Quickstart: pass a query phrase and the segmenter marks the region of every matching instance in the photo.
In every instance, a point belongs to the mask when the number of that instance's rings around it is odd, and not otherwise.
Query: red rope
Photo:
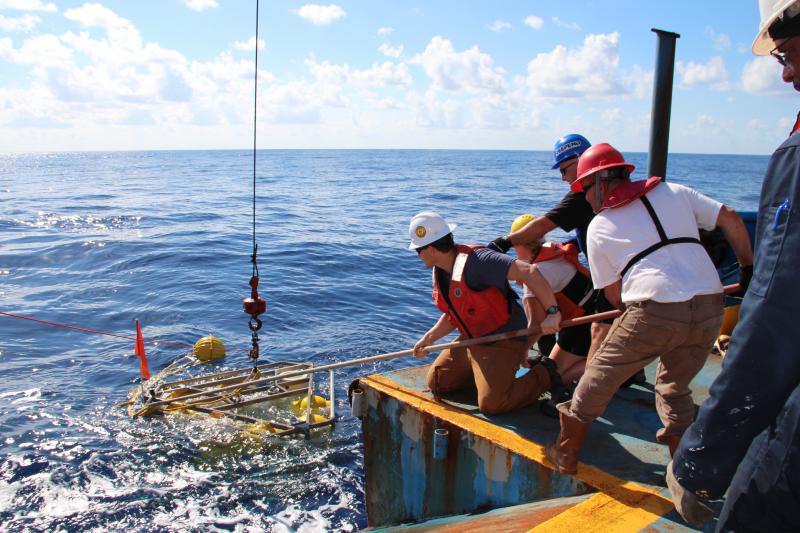
[[[15,318],[27,320],[51,326],[58,327],[89,333],[97,334],[134,341],[136,340],[136,337],[116,334],[59,323],[47,321],[31,317],[4,312],[0,311],[0,315]],[[146,343],[155,344],[159,344],[172,347],[181,348],[193,348],[193,345],[152,340],[153,339],[144,339]]]

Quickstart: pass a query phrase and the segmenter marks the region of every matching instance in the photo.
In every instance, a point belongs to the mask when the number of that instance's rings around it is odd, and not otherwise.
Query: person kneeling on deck
[[[433,268],[433,300],[443,314],[434,325],[414,346],[414,356],[421,357],[427,354],[425,348],[457,328],[460,333],[459,339],[472,338],[513,331],[531,327],[508,280],[523,282],[547,308],[547,316],[540,325],[544,334],[556,333],[561,317],[554,297],[543,277],[524,263],[484,247],[459,245],[454,242],[451,226],[436,212],[424,211],[414,216],[409,225],[410,249],[415,250],[427,268]],[[525,376],[516,379],[516,373],[526,355],[527,339],[523,337],[460,348],[445,349],[438,356],[428,372],[427,383],[435,395],[473,387],[477,388],[478,406],[481,412],[488,415],[504,413],[533,403],[558,380],[554,364],[535,365]]]
[[[657,439],[674,452],[683,433],[693,420],[695,411],[689,384],[704,364],[721,324],[723,312],[723,289],[715,268],[699,240],[698,227],[705,229],[721,228],[742,266],[751,266],[753,259],[748,235],[742,220],[732,209],[683,185],[662,182],[658,177],[632,183],[628,177],[634,169],[615,148],[605,143],[592,146],[578,161],[578,179],[572,184],[573,190],[582,190],[597,214],[588,228],[588,257],[594,286],[603,289],[611,303],[626,310],[614,322],[605,341],[588,364],[571,400],[558,405],[561,427],[555,443],[547,448],[547,455],[561,473],[576,473],[577,455],[592,421],[601,416],[621,383],[660,356],[655,382],[656,408],[664,427],[657,432]]]
[[[580,317],[595,312],[595,296],[589,272],[580,262],[578,257],[579,249],[575,243],[546,242],[541,238],[532,243],[514,245],[517,257],[543,276],[554,295],[564,320]],[[554,361],[563,383],[570,384],[578,380],[583,373],[587,356],[597,349],[592,344],[592,338],[589,324],[564,329],[559,332],[556,344],[548,355]],[[523,298],[523,305],[528,316],[533,317],[536,324],[546,317],[545,308],[529,288],[525,287]],[[533,215],[525,213],[516,218],[511,227],[512,233],[536,219]]]

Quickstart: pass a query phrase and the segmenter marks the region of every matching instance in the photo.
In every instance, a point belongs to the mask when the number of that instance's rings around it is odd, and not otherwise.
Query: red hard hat
[[[583,153],[578,160],[577,178],[571,185],[571,190],[578,192],[583,192],[583,180],[597,172],[607,169],[617,167],[627,167],[631,173],[635,169],[634,165],[625,162],[623,155],[607,142],[594,145]]]

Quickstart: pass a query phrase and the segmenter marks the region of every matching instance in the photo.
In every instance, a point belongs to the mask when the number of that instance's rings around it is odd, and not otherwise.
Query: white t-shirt
[[[627,271],[622,284],[622,301],[626,304],[639,301],[652,300],[664,303],[686,301],[697,295],[721,293],[722,287],[718,273],[703,247],[693,242],[666,245],[638,261]],[[656,227],[642,201],[635,201],[623,207],[605,210],[595,216],[588,228],[588,256],[593,285],[598,288],[605,287],[619,280],[621,271],[634,256],[660,240]],[[668,238],[685,237],[699,237],[698,228],[710,230],[715,227],[722,204],[688,187],[672,183],[662,183],[647,194]]]
[[[543,276],[554,293],[558,293],[564,289],[574,276],[576,272],[576,267],[563,258],[558,258],[547,261],[544,261],[536,264],[538,270]],[[524,291],[523,298],[535,298],[535,295],[526,285]]]

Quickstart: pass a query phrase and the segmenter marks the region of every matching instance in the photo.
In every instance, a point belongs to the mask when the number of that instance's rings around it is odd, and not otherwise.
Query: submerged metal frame
[[[328,420],[312,423],[314,384],[312,376],[315,370],[312,364],[295,362],[271,362],[250,368],[239,369],[177,380],[160,382],[145,390],[143,383],[141,409],[132,415],[162,414],[167,410],[177,408],[204,414],[216,418],[225,418],[244,423],[267,425],[278,430],[264,434],[271,436],[284,436],[300,434],[309,439],[311,429],[335,425],[333,370],[329,370],[329,386],[330,404]],[[306,421],[290,424],[230,411],[240,408],[268,402],[283,398],[306,395],[307,400]],[[172,399],[168,396],[177,393],[185,393]],[[148,413],[148,407],[154,407],[152,411]]]

